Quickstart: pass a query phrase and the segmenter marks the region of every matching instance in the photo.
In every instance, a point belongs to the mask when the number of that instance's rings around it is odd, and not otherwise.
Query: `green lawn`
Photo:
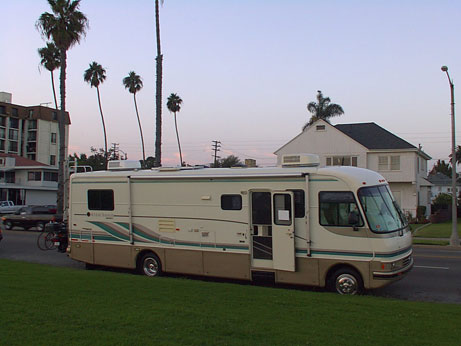
[[[452,230],[452,225],[451,221],[447,222],[428,225],[422,229],[417,231],[416,234],[413,234],[414,237],[435,238],[450,238]],[[457,229],[458,229],[458,233],[461,237],[461,219],[458,218]]]
[[[0,321],[0,345],[168,345],[408,345],[457,345],[461,339],[461,307],[457,305],[403,301],[366,296],[341,296],[329,293],[195,280],[180,278],[150,278],[129,274],[100,271],[84,271],[4,260],[0,260],[0,286],[1,298]]]
[[[449,245],[449,241],[447,240],[429,239],[423,239],[413,238],[413,244],[418,245],[436,245],[445,246]]]

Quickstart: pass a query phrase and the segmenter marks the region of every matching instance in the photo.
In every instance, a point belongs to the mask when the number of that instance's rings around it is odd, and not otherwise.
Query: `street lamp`
[[[441,70],[447,74],[448,80],[450,85],[451,95],[451,117],[452,139],[452,151],[451,155],[452,171],[452,233],[450,239],[450,245],[459,246],[459,237],[457,231],[457,197],[456,182],[457,178],[456,173],[456,164],[455,141],[455,121],[454,84],[452,80],[449,75],[447,66],[442,66]]]

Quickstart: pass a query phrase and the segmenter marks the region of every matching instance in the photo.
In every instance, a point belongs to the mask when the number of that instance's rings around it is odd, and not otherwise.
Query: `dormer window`
[[[325,125],[316,125],[316,131],[325,131]]]

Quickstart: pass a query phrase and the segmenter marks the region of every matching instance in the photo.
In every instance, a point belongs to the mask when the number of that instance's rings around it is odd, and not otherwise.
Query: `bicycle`
[[[48,250],[52,250],[56,249],[55,239],[57,234],[56,233],[53,227],[47,229],[47,227],[45,227],[45,228],[39,235],[37,239],[37,245],[39,249],[44,251]]]

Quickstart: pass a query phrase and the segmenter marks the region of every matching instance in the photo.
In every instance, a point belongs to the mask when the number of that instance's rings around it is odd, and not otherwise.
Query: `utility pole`
[[[455,246],[460,246],[459,237],[457,231],[457,193],[456,182],[457,178],[456,169],[456,156],[455,133],[455,113],[454,90],[454,85],[453,81],[450,77],[447,66],[442,66],[441,70],[446,73],[449,83],[450,87],[451,105],[451,121],[452,143],[452,152],[451,156],[452,170],[452,233],[450,239],[450,245]]]
[[[220,151],[221,143],[220,141],[215,140],[213,141],[212,142],[212,148],[214,152],[214,166],[216,169],[217,165],[217,160],[221,157],[217,156],[217,152],[219,152]]]

